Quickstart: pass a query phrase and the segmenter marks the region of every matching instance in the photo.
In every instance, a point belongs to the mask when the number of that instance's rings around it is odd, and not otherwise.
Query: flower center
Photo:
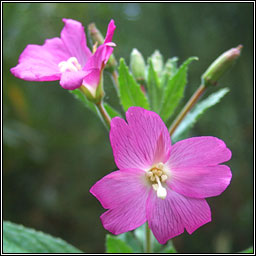
[[[162,198],[160,199],[165,199],[167,195],[167,191],[165,187],[161,184],[164,183],[165,183],[168,177],[166,174],[166,172],[164,169],[164,165],[163,163],[159,163],[151,168],[150,170],[146,172],[146,176],[151,184],[153,188],[157,193],[157,197]]]
[[[61,73],[68,71],[72,72],[73,71],[77,71],[81,70],[81,66],[78,61],[76,57],[70,57],[67,61],[63,61],[58,64],[58,66],[60,70]]]

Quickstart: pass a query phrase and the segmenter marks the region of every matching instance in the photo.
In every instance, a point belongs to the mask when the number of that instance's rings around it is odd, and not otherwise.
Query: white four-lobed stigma
[[[70,57],[67,61],[63,61],[58,64],[58,66],[60,70],[61,73],[63,73],[67,71],[71,71],[69,72],[76,71],[74,72],[81,70],[81,66],[78,61],[76,57]]]

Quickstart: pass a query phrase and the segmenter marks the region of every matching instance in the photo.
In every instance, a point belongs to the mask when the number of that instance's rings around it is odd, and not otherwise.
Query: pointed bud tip
[[[142,54],[135,48],[134,47],[130,55],[130,67],[133,74],[136,80],[141,80],[145,79],[145,70],[146,68],[144,59]]]

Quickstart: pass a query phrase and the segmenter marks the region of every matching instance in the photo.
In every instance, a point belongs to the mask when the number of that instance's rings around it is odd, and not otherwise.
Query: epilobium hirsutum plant
[[[112,172],[100,179],[89,189],[107,211],[100,216],[104,228],[117,236],[107,235],[107,252],[176,252],[169,241],[167,247],[161,246],[172,238],[183,233],[185,229],[190,234],[203,225],[211,221],[211,210],[205,198],[219,195],[229,186],[232,175],[228,165],[221,164],[231,159],[231,152],[222,140],[211,136],[186,138],[186,134],[202,113],[215,104],[228,92],[227,88],[221,89],[208,97],[198,102],[206,89],[216,84],[240,54],[242,45],[230,50],[220,56],[202,75],[201,84],[177,116],[173,117],[174,112],[183,97],[186,84],[188,67],[198,57],[190,57],[179,66],[177,56],[165,60],[158,49],[145,61],[142,54],[135,48],[131,51],[130,70],[123,58],[118,62],[112,53],[115,45],[111,40],[116,27],[113,20],[109,22],[105,40],[94,24],[89,24],[88,31],[94,43],[92,51],[87,45],[84,29],[80,22],[69,19],[63,19],[65,25],[59,38],[47,39],[43,45],[28,45],[21,55],[17,66],[11,69],[12,74],[21,79],[32,81],[52,81],[59,80],[62,87],[70,91],[90,109],[99,115],[104,124],[110,131],[110,140],[118,171]],[[104,68],[108,70],[112,78],[126,118],[104,101],[103,72]],[[33,253],[40,252],[29,242],[30,237],[41,239],[37,232],[5,222],[4,229],[4,236],[10,233],[19,235],[23,232],[32,234],[25,243],[30,247],[25,249]],[[45,237],[47,244],[44,252],[81,252],[63,241],[58,250],[54,245],[58,241],[51,237]],[[8,252],[19,252],[16,245],[10,249],[9,244],[3,243]],[[145,227],[145,236],[141,233]],[[134,232],[134,236],[129,236],[130,232]]]

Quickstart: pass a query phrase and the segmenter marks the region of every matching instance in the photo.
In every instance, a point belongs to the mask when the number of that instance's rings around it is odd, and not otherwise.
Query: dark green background
[[[107,232],[103,229],[99,217],[104,210],[99,203],[89,192],[90,187],[99,179],[111,171],[116,169],[112,154],[107,132],[98,118],[76,101],[70,93],[59,86],[58,82],[26,82],[12,76],[9,69],[17,64],[18,57],[27,44],[43,44],[45,39],[58,36],[63,26],[62,18],[72,18],[84,23],[85,29],[90,22],[95,22],[105,35],[108,22],[113,18],[117,27],[113,40],[117,45],[114,52],[117,58],[124,57],[128,63],[131,50],[136,46],[147,58],[155,49],[159,49],[166,59],[175,56],[179,57],[180,63],[190,56],[198,56],[200,61],[192,63],[189,70],[189,82],[186,90],[185,101],[190,96],[200,83],[200,77],[210,63],[223,52],[240,44],[244,46],[241,57],[230,72],[225,75],[216,88],[210,88],[207,94],[214,92],[219,88],[228,86],[231,90],[222,101],[203,116],[191,132],[191,136],[211,135],[223,139],[234,154],[229,164],[233,173],[231,185],[221,196],[207,199],[212,209],[212,222],[202,227],[190,236],[186,232],[173,240],[179,252],[191,253],[235,252],[249,247],[253,242],[253,59],[253,3],[103,3],[3,3],[3,170],[3,218],[60,237],[86,252],[99,253],[104,251],[104,239]],[[120,109],[110,78],[106,73],[105,78],[106,100],[113,106]]]

